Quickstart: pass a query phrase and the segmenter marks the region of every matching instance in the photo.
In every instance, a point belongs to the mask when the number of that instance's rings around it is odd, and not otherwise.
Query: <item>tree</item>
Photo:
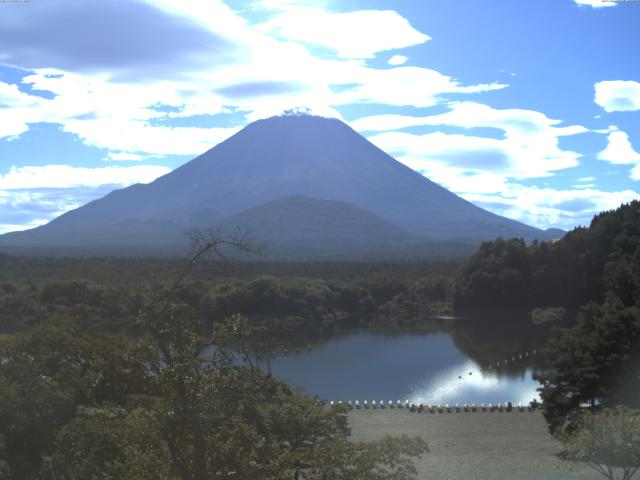
[[[358,444],[357,448],[348,442],[348,432],[344,410],[327,410],[308,397],[295,393],[283,382],[264,372],[251,363],[246,367],[234,362],[234,356],[249,360],[260,341],[260,328],[255,329],[240,315],[216,323],[213,336],[198,334],[199,326],[186,307],[165,291],[151,303],[143,320],[147,334],[142,341],[150,356],[148,360],[153,395],[157,401],[151,406],[160,436],[166,444],[172,470],[180,480],[200,480],[213,478],[217,475],[256,479],[287,478],[295,479],[310,478],[313,472],[335,472],[337,478],[411,478],[410,459],[425,452],[424,442],[418,439],[387,439],[385,445],[390,448],[381,456],[379,444]],[[340,463],[327,452],[333,452],[336,445],[343,445]],[[351,470],[362,472],[362,476],[345,476]],[[378,476],[381,472],[391,472],[395,476]],[[344,452],[353,452],[353,458],[349,459]]]
[[[52,455],[45,457],[41,471],[41,477],[46,480],[90,479],[95,478],[121,480],[172,480],[176,478],[172,475],[166,448],[153,419],[147,410],[137,408],[129,412],[121,407],[80,407],[75,417],[62,429],[55,441]]]
[[[635,307],[625,307],[617,297],[611,296],[601,305],[591,304],[581,310],[577,325],[569,329],[557,329],[544,350],[551,367],[548,371],[535,377],[542,383],[540,390],[545,416],[552,434],[560,434],[575,427],[582,405],[586,404],[592,407],[623,405],[640,409],[640,399],[637,393],[640,389],[640,311]]]
[[[72,419],[78,405],[99,405],[103,403],[124,403],[130,395],[141,392],[146,374],[144,362],[134,357],[131,344],[126,338],[109,335],[88,335],[81,332],[71,319],[56,317],[43,322],[31,331],[14,337],[6,337],[0,344],[0,435],[4,435],[5,445],[14,477],[18,479],[36,477],[42,457],[49,453],[55,437],[63,426]]]
[[[565,436],[563,442],[567,457],[574,460],[585,462],[609,480],[615,480],[617,470],[621,471],[621,480],[630,480],[640,468],[640,411],[618,407],[614,409],[607,409],[597,413],[588,412],[581,415],[578,428],[574,434]]]

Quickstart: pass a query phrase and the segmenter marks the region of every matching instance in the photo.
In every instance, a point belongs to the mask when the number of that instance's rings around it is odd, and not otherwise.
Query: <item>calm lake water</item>
[[[538,397],[536,390],[540,384],[531,378],[532,369],[521,359],[519,373],[498,374],[468,357],[458,348],[448,333],[418,333],[388,334],[368,332],[354,332],[337,337],[318,345],[314,345],[310,351],[304,350],[276,358],[271,365],[273,373],[295,386],[303,387],[307,394],[316,395],[328,400],[403,400],[419,403],[493,403],[510,401],[517,405],[519,401],[525,404]]]

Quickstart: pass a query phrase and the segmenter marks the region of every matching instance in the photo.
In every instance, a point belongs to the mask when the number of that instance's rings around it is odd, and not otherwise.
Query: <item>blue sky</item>
[[[400,161],[465,198],[492,211],[542,228],[587,225],[594,213],[640,197],[640,1],[572,0],[393,0],[306,0],[153,0],[35,0],[25,3],[0,3],[0,233],[34,227],[110,191],[137,182],[149,182],[212,147],[252,121],[301,106],[315,113],[340,118]]]

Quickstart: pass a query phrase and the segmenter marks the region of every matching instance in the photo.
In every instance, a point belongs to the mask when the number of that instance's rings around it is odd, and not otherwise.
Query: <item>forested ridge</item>
[[[554,311],[566,309],[565,328],[557,328],[548,340],[545,351],[550,367],[547,373],[538,375],[545,412],[551,431],[559,434],[577,428],[580,407],[588,405],[593,409],[620,405],[640,408],[640,201],[633,201],[616,209],[596,215],[588,228],[577,228],[558,241],[551,243],[534,243],[528,246],[518,239],[507,240],[501,239],[483,244],[477,253],[462,266],[454,283],[453,292],[453,306],[458,311],[500,309],[530,311],[535,308],[555,307]]]
[[[501,309],[530,310],[537,307],[563,307],[575,309],[590,301],[601,302],[607,293],[615,294],[627,305],[632,305],[639,296],[640,288],[640,202],[634,201],[615,210],[596,215],[588,228],[580,227],[569,232],[562,238],[553,242],[534,242],[528,247],[522,239],[500,239],[482,244],[478,251],[464,264],[455,282],[453,293],[453,305],[459,311],[486,309]]]

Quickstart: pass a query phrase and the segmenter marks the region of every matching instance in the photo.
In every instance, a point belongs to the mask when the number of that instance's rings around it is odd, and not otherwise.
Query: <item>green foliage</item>
[[[388,438],[371,444],[350,442],[344,408],[326,409],[314,400],[292,391],[288,385],[258,367],[283,337],[304,330],[366,325],[375,320],[384,304],[407,291],[414,302],[444,299],[445,281],[430,282],[431,269],[416,266],[352,267],[315,266],[308,268],[275,266],[278,273],[297,271],[302,275],[257,276],[251,265],[233,281],[216,266],[202,261],[208,252],[221,257],[218,247],[246,247],[245,243],[221,240],[206,232],[193,238],[197,252],[185,270],[175,261],[140,259],[51,259],[0,257],[0,278],[9,280],[0,285],[0,332],[11,332],[0,337],[0,479],[143,479],[199,480],[227,477],[254,479],[385,478],[404,480],[415,478],[412,459],[427,451],[422,439]],[[141,281],[151,277],[157,280],[152,287]]]
[[[527,246],[520,240],[498,240],[486,243],[460,270],[453,289],[453,305],[457,310],[494,309],[533,311],[533,322],[554,318],[557,322],[563,309],[569,313],[562,322],[566,325],[577,320],[571,328],[557,329],[551,337],[545,350],[549,365],[545,372],[537,377],[542,384],[540,391],[544,404],[544,412],[551,432],[558,434],[574,428],[581,405],[615,405],[640,406],[640,354],[638,350],[640,345],[640,201],[633,201],[614,210],[595,216],[589,228],[577,228],[555,243],[537,243]]]
[[[72,420],[65,425],[58,435],[54,443],[51,456],[45,457],[41,471],[42,480],[92,479],[94,478],[120,480],[167,480],[172,478],[166,445],[162,441],[157,426],[147,410],[136,409],[129,412],[121,407],[80,407]]]
[[[454,307],[459,310],[468,309],[489,309],[499,306],[506,309],[513,309],[530,304],[529,292],[526,287],[531,277],[531,267],[529,257],[529,252],[523,241],[518,239],[506,240],[500,238],[495,241],[483,243],[477,253],[463,265],[460,275],[456,280],[454,292]]]
[[[368,291],[360,286],[344,283],[300,278],[296,279],[284,279],[268,276],[262,276],[247,282],[238,282],[220,285],[209,293],[203,308],[210,318],[224,318],[237,313],[243,314],[255,322],[260,324],[291,329],[302,327],[308,330],[315,328],[327,328],[338,325],[345,327],[364,326],[376,315],[376,304]]]
[[[386,326],[417,326],[430,316],[448,314],[452,313],[449,300],[450,280],[447,276],[433,276],[417,280],[408,287],[392,297],[379,309],[381,318]]]
[[[199,319],[204,325],[240,312],[254,322],[278,330],[287,337],[308,333],[329,331],[334,328],[352,328],[382,322],[395,324],[402,320],[392,316],[397,315],[415,322],[414,312],[420,317],[436,312],[448,311],[449,276],[453,266],[437,264],[241,264],[235,268],[232,276],[220,266],[202,261],[193,264],[186,279],[177,286],[181,299],[197,310]],[[155,280],[155,289],[174,284],[176,271],[183,271],[182,265],[171,259],[131,259],[127,262],[117,258],[75,259],[6,257],[7,270],[0,269],[0,290],[0,334],[27,330],[49,317],[57,315],[75,319],[84,331],[136,334],[135,322],[145,294],[146,274]]]
[[[79,405],[99,405],[105,403],[124,403],[129,396],[141,390],[146,374],[141,357],[135,358],[132,346],[125,338],[106,335],[84,335],[73,322],[58,317],[41,324],[29,333],[0,339],[0,435],[4,435],[6,450],[11,461],[13,475],[17,478],[33,478],[38,470],[43,456],[49,452],[55,436],[66,423],[70,421]]]
[[[640,312],[639,307],[626,307],[618,298],[611,296],[602,305],[590,304],[581,310],[576,326],[569,329],[559,329],[548,343],[545,353],[554,369],[537,377],[543,385],[540,390],[544,405],[544,412],[552,434],[574,429],[578,418],[581,404],[606,406],[625,405],[635,408],[640,408]]]
[[[563,442],[567,457],[579,461],[585,462],[591,467],[610,480],[615,480],[617,471],[621,472],[621,480],[630,480],[640,468],[640,411],[620,408],[607,409],[597,413],[587,412],[580,416],[578,427],[574,434],[564,436]]]
[[[288,478],[328,478],[319,472],[331,472],[332,478],[414,478],[411,459],[425,452],[424,442],[417,439],[387,439],[381,444],[350,443],[344,408],[326,409],[308,397],[295,393],[283,382],[253,365],[243,366],[237,359],[254,357],[265,343],[265,328],[256,326],[238,314],[209,328],[200,321],[198,309],[182,288],[156,287],[145,293],[137,327],[142,334],[136,342],[120,336],[84,333],[75,319],[55,318],[44,322],[29,332],[0,338],[0,468],[1,478],[57,480],[85,478],[195,480],[229,477],[259,479]]]
[[[535,307],[565,307],[573,310],[590,301],[601,302],[607,292],[611,292],[620,298],[625,305],[631,305],[639,298],[640,286],[640,201],[633,201],[615,210],[595,216],[589,228],[577,228],[555,243],[534,243],[527,247],[522,240],[505,240],[501,239],[483,244],[475,255],[464,264],[456,280],[454,290],[454,305],[457,310],[490,309],[514,309],[528,311]]]

